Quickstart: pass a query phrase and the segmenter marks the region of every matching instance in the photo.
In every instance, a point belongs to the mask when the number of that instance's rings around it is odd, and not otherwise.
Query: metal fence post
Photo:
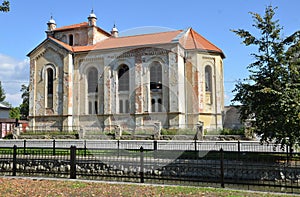
[[[76,179],[76,146],[71,146],[70,149],[70,179]]]
[[[221,183],[221,187],[224,188],[224,153],[222,147],[220,150],[220,166],[221,180],[220,179]]]
[[[24,140],[23,145],[23,154],[26,155],[26,140]]]
[[[53,139],[53,155],[57,154],[56,153],[56,148],[55,145],[56,147],[55,140],[55,139]]]
[[[195,138],[194,143],[194,147],[196,153],[197,151],[197,140]]]
[[[120,142],[121,141],[117,140],[117,157],[119,157],[120,151]]]
[[[86,157],[87,148],[86,147],[86,140],[84,140],[84,156]]]
[[[13,147],[13,165],[12,172],[12,176],[16,176],[16,172],[17,168],[16,170],[17,156],[17,147],[15,144]]]
[[[158,140],[154,140],[153,143],[153,147],[154,151],[157,151],[158,147],[157,144],[158,146],[157,141]]]
[[[140,182],[143,183],[144,183],[144,150],[142,146],[141,145],[140,152]]]

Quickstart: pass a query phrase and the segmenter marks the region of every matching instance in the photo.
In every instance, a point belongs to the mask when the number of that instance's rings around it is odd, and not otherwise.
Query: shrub
[[[233,129],[223,128],[225,129],[221,130],[220,134],[223,135],[245,135],[245,129],[243,128],[237,129]]]

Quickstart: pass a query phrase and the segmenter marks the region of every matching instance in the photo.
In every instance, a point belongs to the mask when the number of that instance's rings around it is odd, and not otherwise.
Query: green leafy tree
[[[0,11],[3,12],[9,12],[10,10],[10,5],[9,1],[3,1],[1,5],[0,6]]]
[[[248,122],[253,130],[260,136],[262,142],[274,142],[278,144],[291,146],[295,145],[300,140],[300,95],[299,84],[300,80],[299,69],[299,32],[295,32],[292,36],[283,37],[282,28],[279,24],[279,20],[274,20],[275,10],[272,6],[268,6],[265,10],[264,16],[251,12],[252,17],[254,22],[253,26],[258,30],[258,37],[247,31],[242,29],[232,30],[235,34],[243,39],[243,43],[247,46],[253,45],[257,47],[257,52],[252,55],[256,60],[247,67],[250,73],[249,77],[237,83],[234,90],[235,94],[233,101],[241,104],[240,111],[242,120]]]
[[[2,86],[1,81],[0,82],[0,103],[4,102],[5,98],[6,98],[5,93],[5,92]]]
[[[21,106],[20,104],[20,109],[21,119],[22,119],[26,120],[29,114],[29,86],[27,86],[23,84],[20,91],[22,92],[22,98],[23,100]]]
[[[10,109],[9,114],[10,118],[15,119],[20,119],[20,108],[18,107],[14,107]]]

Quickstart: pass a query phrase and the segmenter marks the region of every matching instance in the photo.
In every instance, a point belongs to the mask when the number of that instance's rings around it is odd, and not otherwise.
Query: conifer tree
[[[248,31],[242,29],[232,30],[236,35],[243,39],[243,43],[247,46],[253,45],[257,47],[257,52],[251,54],[256,60],[247,67],[250,73],[249,77],[238,82],[234,90],[235,98],[231,101],[241,103],[240,111],[242,121],[248,121],[254,132],[260,136],[262,142],[274,142],[282,145],[282,149],[286,145],[291,147],[300,141],[300,91],[299,87],[300,82],[299,43],[299,37],[300,33],[296,32],[290,36],[284,38],[282,32],[283,28],[279,25],[279,21],[274,19],[275,12],[276,8],[269,6],[265,9],[264,17],[256,13],[250,12],[254,22],[253,26],[258,30],[258,37]]]

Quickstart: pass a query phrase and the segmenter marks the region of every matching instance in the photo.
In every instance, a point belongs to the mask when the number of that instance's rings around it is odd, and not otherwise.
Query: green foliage
[[[2,86],[1,81],[0,82],[0,103],[1,103],[5,100],[6,96],[5,97],[5,92]]]
[[[244,128],[237,129],[233,129],[223,128],[225,129],[221,130],[220,134],[223,135],[245,135],[245,131]]]
[[[241,120],[247,121],[254,132],[261,136],[261,140],[267,142],[275,141],[278,144],[284,145],[286,144],[292,146],[300,140],[300,74],[299,47],[300,32],[296,32],[289,37],[283,37],[282,28],[279,24],[279,20],[274,20],[275,10],[272,6],[266,7],[264,16],[251,12],[254,23],[253,26],[259,31],[258,38],[248,31],[242,29],[236,30],[232,30],[235,34],[243,39],[243,43],[247,46],[253,45],[257,47],[257,52],[252,55],[256,60],[247,67],[251,75],[242,81],[239,81],[234,89],[235,95],[233,102],[241,103],[240,111],[241,115]]]
[[[20,90],[22,93],[22,98],[23,100],[21,105],[20,103],[20,113],[21,117],[19,117],[23,120],[26,120],[29,114],[29,86],[27,86],[23,84],[22,85],[21,90]]]
[[[8,133],[3,139],[13,139],[13,134],[12,133]]]
[[[20,119],[20,108],[18,107],[14,107],[10,109],[9,114],[10,118],[15,119]]]
[[[2,5],[0,5],[0,12],[9,12],[10,10],[10,5],[9,1],[6,1],[6,0],[2,2]]]

